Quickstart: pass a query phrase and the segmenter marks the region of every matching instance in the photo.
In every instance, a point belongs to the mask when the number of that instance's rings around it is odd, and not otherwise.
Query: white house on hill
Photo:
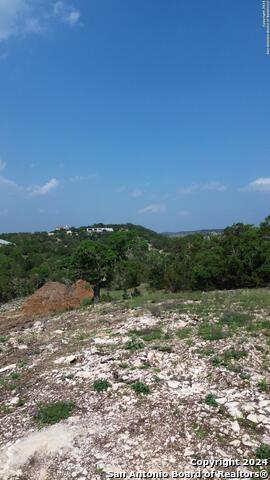
[[[14,243],[4,240],[0,239],[0,248],[1,246],[12,245],[16,245]]]
[[[114,230],[114,229],[110,227],[91,227],[90,229],[90,227],[86,229],[87,233],[96,233],[113,232]]]

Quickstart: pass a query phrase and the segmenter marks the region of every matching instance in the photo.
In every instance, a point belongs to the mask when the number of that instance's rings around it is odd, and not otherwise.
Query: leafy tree
[[[116,259],[115,253],[108,247],[104,245],[101,245],[90,240],[82,241],[72,257],[72,264],[77,274],[78,278],[82,278],[88,281],[94,285],[94,293],[95,301],[98,301],[100,294],[100,287],[108,284],[112,277],[114,267]]]

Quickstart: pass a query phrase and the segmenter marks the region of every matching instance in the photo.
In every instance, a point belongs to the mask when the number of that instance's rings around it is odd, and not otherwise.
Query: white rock
[[[259,422],[263,423],[264,424],[268,424],[266,425],[270,424],[270,418],[263,415],[260,415],[259,418]]]
[[[190,456],[194,455],[193,449],[192,451],[190,448],[186,447],[184,452],[184,456]]]
[[[19,398],[20,397],[16,396],[12,398],[9,402],[10,405],[14,405],[18,403],[19,399]]]
[[[249,414],[247,417],[247,421],[248,420],[251,422],[256,424],[259,423],[259,419],[257,415],[253,414]]]
[[[239,446],[241,442],[238,440],[234,440],[230,442],[230,446],[231,445],[235,447],[239,447]]]
[[[227,401],[227,398],[225,397],[220,397],[222,398],[217,398],[216,400],[218,404],[224,405]]]
[[[16,368],[16,364],[11,364],[7,366],[0,369],[0,373],[2,373],[6,371],[11,370]]]
[[[232,422],[231,421],[231,426],[233,431],[237,434],[240,432],[240,427],[238,422],[236,421]]]
[[[180,388],[180,384],[181,386],[180,382],[171,380],[169,381],[168,382],[168,387],[173,389],[177,389]]]
[[[92,372],[88,371],[80,371],[76,373],[75,377],[86,379],[90,379],[93,375]]]
[[[24,437],[19,439],[14,443],[6,446],[0,449],[0,476],[1,480],[8,480],[10,477],[15,476],[19,473],[21,468],[29,462],[29,459],[35,456],[49,457],[62,449],[71,449],[73,440],[76,436],[81,434],[82,430],[81,426],[73,426],[71,417],[66,423],[60,423],[35,432],[29,433]]]
[[[257,445],[257,443],[252,440],[246,433],[242,438],[242,442],[245,446],[252,447],[256,447]]]
[[[116,343],[117,343],[118,340],[117,339],[109,338],[99,338],[95,337],[97,338],[93,338],[94,343],[97,345],[112,345]]]
[[[255,408],[256,407],[252,404],[250,403],[246,403],[242,405],[242,410],[246,413],[250,413],[254,412]]]
[[[177,322],[177,326],[180,328],[183,328],[187,326],[188,324],[186,321],[180,320]]]
[[[76,361],[76,356],[72,355],[65,357],[61,357],[54,361],[54,364],[70,364]]]
[[[242,418],[243,416],[243,415],[239,408],[238,403],[239,402],[230,402],[226,404],[227,410],[228,408],[228,412],[232,417],[237,418]]]

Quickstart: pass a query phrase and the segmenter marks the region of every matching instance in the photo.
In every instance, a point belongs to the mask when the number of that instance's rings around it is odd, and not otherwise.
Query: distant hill
[[[220,235],[222,234],[224,230],[222,229],[203,229],[201,230],[186,231],[174,232],[163,232],[162,235],[170,237],[179,237],[197,234],[210,235]]]

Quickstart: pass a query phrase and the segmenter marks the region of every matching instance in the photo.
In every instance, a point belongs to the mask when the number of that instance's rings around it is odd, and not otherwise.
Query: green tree
[[[98,301],[100,294],[100,290],[101,286],[106,286],[111,280],[116,259],[115,253],[108,247],[104,245],[102,245],[90,240],[86,240],[81,242],[79,246],[72,257],[72,264],[78,278],[82,278],[90,282],[94,287],[94,295],[95,301]]]

